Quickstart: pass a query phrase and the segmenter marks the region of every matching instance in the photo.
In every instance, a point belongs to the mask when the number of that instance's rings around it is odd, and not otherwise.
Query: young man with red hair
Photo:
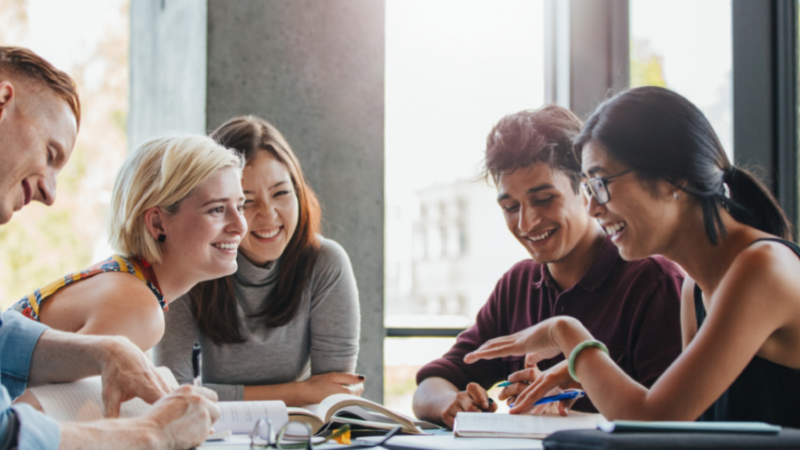
[[[465,364],[462,358],[490,339],[518,332],[552,316],[567,315],[577,318],[601,341],[607,343],[612,357],[623,370],[645,386],[650,386],[681,352],[681,340],[678,308],[683,275],[675,264],[658,256],[636,261],[624,261],[602,228],[586,211],[586,200],[580,191],[580,165],[572,151],[573,139],[579,134],[582,123],[573,113],[552,104],[535,111],[524,111],[504,117],[488,134],[485,161],[486,176],[491,177],[498,189],[498,202],[509,230],[533,258],[519,262],[503,275],[478,315],[475,324],[459,336],[455,345],[443,357],[424,366],[417,374],[418,388],[414,397],[414,412],[420,418],[452,426],[458,411],[493,412],[498,406],[489,400],[486,390],[496,383],[507,379],[513,383],[501,392],[500,399],[513,399],[527,387],[527,383],[541,375],[539,370],[568,370],[562,357],[541,361],[513,358]],[[592,412],[596,411],[587,397],[574,404],[575,409]],[[579,386],[553,386],[554,389]]]
[[[219,416],[215,392],[186,385],[169,394],[170,389],[155,371],[148,357],[126,338],[80,335],[52,330],[15,312],[4,312],[0,317],[0,449],[13,448],[61,449],[140,448],[179,449],[198,445],[204,441],[214,420]],[[15,47],[0,47],[0,168],[0,224],[8,223],[14,213],[34,200],[52,206],[56,195],[56,175],[66,164],[74,146],[80,121],[80,104],[76,86],[71,78],[28,49]],[[28,386],[71,381],[97,374],[102,375],[106,417],[118,417],[121,402],[137,396],[155,405],[152,411],[142,418],[106,420],[89,423],[58,423],[24,403],[10,404]]]

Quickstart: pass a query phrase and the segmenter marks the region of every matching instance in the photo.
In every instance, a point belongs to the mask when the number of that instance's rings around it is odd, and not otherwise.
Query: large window
[[[650,85],[667,87],[685,96],[702,110],[713,126],[729,156],[733,156],[732,56],[731,0],[672,0],[666,1],[630,0],[630,47],[631,87]]]
[[[472,323],[479,308],[484,304],[498,279],[512,264],[529,256],[505,228],[493,186],[478,180],[486,137],[493,124],[506,114],[541,106],[544,98],[543,41],[543,1],[522,0],[495,2],[480,0],[387,0],[386,9],[386,317],[386,328],[464,328]],[[410,412],[410,401],[415,387],[414,376],[421,365],[442,355],[453,344],[453,338],[388,338],[385,343],[385,404]]]

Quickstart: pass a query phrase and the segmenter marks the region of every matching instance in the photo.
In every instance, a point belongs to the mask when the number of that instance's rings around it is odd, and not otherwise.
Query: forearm
[[[94,375],[100,374],[103,361],[114,354],[122,338],[81,335],[53,330],[47,330],[40,337],[35,347],[32,358],[28,385],[33,386],[50,383],[67,382]]]
[[[244,401],[271,400],[281,400],[288,406],[301,406],[320,403],[326,396],[314,395],[311,389],[305,389],[302,382],[290,382],[281,384],[250,386],[244,386]]]
[[[443,378],[435,377],[429,377],[422,381],[415,392],[413,399],[413,410],[415,415],[420,419],[443,425],[442,415],[453,402],[459,392],[456,386]]]
[[[583,350],[575,360],[575,372],[583,388],[591,399],[596,408],[609,420],[623,419],[650,420],[645,406],[648,390],[627,375],[606,353],[595,347],[590,347]],[[592,335],[575,319],[565,318],[554,323],[551,332],[552,337],[564,354],[568,360],[573,349],[582,342],[593,339]]]
[[[82,449],[93,450],[114,450],[122,448],[129,449],[164,449],[169,448],[165,441],[160,437],[155,426],[142,419],[118,419],[86,423],[60,423],[61,433],[60,450]]]

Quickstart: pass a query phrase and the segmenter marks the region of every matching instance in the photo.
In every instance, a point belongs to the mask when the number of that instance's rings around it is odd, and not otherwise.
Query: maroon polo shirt
[[[560,292],[545,265],[528,260],[517,263],[499,280],[488,301],[479,312],[475,324],[458,336],[456,344],[442,357],[424,366],[417,374],[417,384],[429,377],[442,377],[463,391],[469,382],[476,382],[487,389],[524,367],[524,356],[480,361],[474,364],[464,364],[463,357],[490,339],[518,332],[551,317],[565,315],[579,319],[595,338],[607,345],[612,359],[630,376],[649,388],[681,352],[679,309],[683,273],[677,265],[659,255],[636,261],[624,261],[610,239],[606,237],[591,267],[575,286]],[[597,412],[589,399],[584,397],[574,405],[576,410]],[[559,356],[538,363],[540,369],[545,370],[562,361],[565,357]]]

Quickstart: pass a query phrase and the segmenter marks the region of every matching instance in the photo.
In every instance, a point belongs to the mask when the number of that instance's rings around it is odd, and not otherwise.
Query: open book
[[[577,429],[595,429],[598,422],[606,422],[602,415],[573,412],[566,416],[550,415],[518,415],[458,412],[455,422],[454,434],[459,437],[489,437],[530,438],[541,439],[557,431]]]
[[[70,383],[56,384],[30,388],[30,392],[37,398],[45,413],[58,421],[83,422],[99,420],[103,418],[102,387],[100,376],[96,376]],[[260,418],[268,417],[277,430],[289,421],[287,409],[283,401],[248,401],[246,402],[218,402],[221,412],[219,420],[213,425],[216,433],[229,431],[234,434],[249,433]],[[147,413],[153,407],[137,397],[122,404],[119,417],[136,417]],[[178,384],[169,368],[160,367],[156,371],[172,386],[177,388]]]
[[[381,429],[391,429],[399,425],[403,427],[402,432],[408,434],[427,434],[422,430],[429,429],[439,429],[437,425],[423,421],[419,421],[391,410],[379,404],[363,398],[346,394],[335,394],[326,398],[318,405],[310,405],[302,408],[288,407],[289,420],[308,423],[316,433],[321,427],[330,422],[341,423],[347,423],[357,427]]]

